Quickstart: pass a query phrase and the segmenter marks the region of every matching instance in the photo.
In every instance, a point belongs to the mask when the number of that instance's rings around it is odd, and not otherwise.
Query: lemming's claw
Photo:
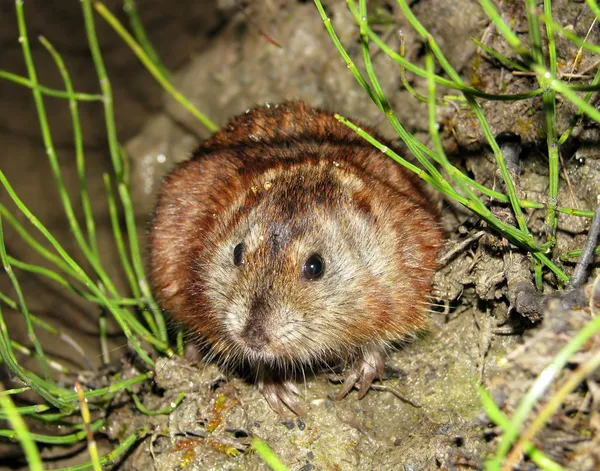
[[[283,381],[271,380],[267,379],[260,382],[260,389],[267,402],[272,409],[282,417],[286,416],[284,406],[290,409],[295,415],[302,416],[306,413],[301,405],[299,399],[301,395],[295,384],[289,380]]]
[[[357,359],[351,369],[349,370],[342,386],[335,399],[339,400],[346,396],[354,387],[358,387],[359,391],[359,400],[365,396],[374,380],[382,378],[384,369],[384,357],[381,351],[377,350],[373,350],[364,353],[363,356]]]

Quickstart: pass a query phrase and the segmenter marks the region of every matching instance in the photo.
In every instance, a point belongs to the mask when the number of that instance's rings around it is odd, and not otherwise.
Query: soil
[[[482,469],[484,460],[493,456],[500,430],[485,416],[476,385],[486,385],[498,406],[510,417],[528,388],[562,346],[590,319],[596,305],[551,302],[542,320],[523,317],[512,308],[508,289],[515,264],[529,281],[530,260],[457,204],[444,200],[441,211],[448,238],[445,254],[455,252],[437,273],[428,330],[388,355],[385,379],[360,402],[355,391],[341,401],[331,400],[339,386],[331,375],[321,372],[299,384],[307,407],[307,416],[281,418],[270,410],[255,386],[232,374],[227,376],[216,367],[178,358],[158,359],[153,379],[136,390],[146,407],[161,410],[186,391],[185,400],[169,415],[141,415],[125,395],[115,397],[106,429],[96,435],[104,454],[129,433],[149,424],[152,431],[120,464],[125,470],[193,470],[268,469],[249,445],[253,437],[264,439],[291,470],[383,470]],[[138,2],[150,38],[172,74],[173,83],[218,125],[255,104],[296,99],[368,122],[392,139],[394,132],[354,79],[334,47],[312,2],[287,0],[255,2],[178,0],[178,9],[165,2]],[[131,159],[131,179],[137,219],[144,235],[154,203],[158,183],[173,164],[184,159],[208,132],[163,92],[111,30],[98,17],[97,26],[114,91],[120,137]],[[0,112],[1,167],[17,191],[71,253],[75,252],[46,162],[29,90],[0,80]],[[514,59],[475,0],[438,1],[420,0],[412,10],[436,39],[448,60],[471,84],[491,93],[519,93],[535,87],[533,78],[512,73],[472,43],[472,36]],[[593,470],[600,466],[598,374],[575,391],[536,439],[535,445],[568,469]],[[98,313],[35,277],[22,277],[30,309],[54,323],[86,347],[85,359],[51,337],[41,339],[48,350],[101,386],[107,367],[100,364],[96,327]],[[541,98],[511,103],[480,102],[496,136],[509,131],[520,136],[520,159],[515,175],[519,197],[545,202],[548,176]],[[26,1],[30,38],[42,33],[63,53],[79,91],[97,91],[94,70],[87,53],[78,1]],[[561,151],[560,205],[582,209],[594,208],[600,190],[599,125],[584,118]],[[497,167],[473,115],[449,105],[438,110],[446,149],[478,182],[503,190]],[[110,171],[100,105],[81,106],[87,159],[103,252],[117,282],[126,286],[111,239],[101,174]],[[375,52],[374,67],[402,125],[428,144],[427,105],[414,99],[402,86],[397,65],[383,54]],[[422,62],[423,47],[394,2],[369,1],[379,31],[394,50],[399,49],[398,29],[403,31],[407,59]],[[60,100],[47,99],[52,129],[69,188],[77,189],[71,129],[67,106]],[[0,68],[24,75],[12,5],[0,4]],[[584,245],[589,220],[561,214],[554,261],[570,274],[574,264],[560,261],[559,255]],[[359,35],[344,2],[331,1],[326,4],[334,28],[353,59],[360,63]],[[584,37],[594,18],[584,2],[553,1],[554,17]],[[564,40],[557,41],[560,73],[594,74],[596,57],[586,52],[575,64],[578,49]],[[140,373],[115,324],[111,326],[114,368],[126,376]],[[63,88],[53,65],[40,47],[33,46],[39,76],[45,85]],[[527,41],[527,26],[518,2],[503,2],[502,12],[522,40]],[[58,467],[88,460],[81,448],[68,451],[45,448]],[[545,210],[527,210],[528,226],[541,241],[546,235]],[[9,232],[7,246],[17,259],[35,260],[17,236]],[[13,311],[6,314],[12,338],[28,343],[20,318]],[[557,116],[559,132],[567,128],[574,109],[565,101],[559,102]],[[594,338],[568,366],[572,369],[600,349],[600,339]],[[0,442],[0,457],[11,457],[10,468],[19,467],[19,451],[14,445]],[[559,285],[546,273],[542,292],[551,294]],[[425,95],[426,83],[411,76],[412,87]],[[506,206],[490,204],[496,214],[511,218]],[[565,370],[545,397],[557,390],[568,374]],[[15,384],[4,371],[0,377],[5,388]],[[1,292],[10,292],[8,280],[0,278]],[[593,44],[600,40],[597,27],[588,37]],[[112,11],[119,11],[120,1],[105,2]],[[532,463],[523,461],[520,469],[535,469]],[[592,297],[592,287],[588,287],[583,299]]]

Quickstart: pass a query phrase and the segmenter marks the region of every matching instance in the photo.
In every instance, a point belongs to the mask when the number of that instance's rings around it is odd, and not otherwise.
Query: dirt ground
[[[528,271],[530,264],[520,251],[492,233],[477,218],[450,201],[442,202],[443,224],[448,236],[443,266],[436,275],[428,330],[388,355],[385,379],[360,402],[355,391],[341,401],[331,400],[339,386],[327,372],[314,375],[299,385],[307,407],[306,417],[283,419],[271,411],[254,386],[233,375],[226,376],[214,365],[199,365],[178,358],[158,360],[153,382],[138,387],[143,403],[151,409],[166,407],[184,390],[187,398],[170,416],[147,417],[137,412],[125,395],[117,397],[109,413],[109,426],[97,436],[105,453],[127,434],[149,423],[154,433],[137,445],[120,467],[129,470],[226,470],[267,469],[250,447],[251,437],[263,438],[292,470],[386,470],[483,469],[483,461],[494,453],[499,431],[487,419],[476,391],[479,383],[489,388],[496,402],[509,417],[537,375],[591,316],[586,297],[574,304],[554,302],[542,320],[524,318],[511,307],[507,288],[513,268]],[[331,42],[312,2],[267,0],[256,2],[178,0],[178,9],[165,2],[138,2],[148,33],[179,89],[218,124],[254,105],[298,99],[371,124],[392,139],[395,134],[356,82]],[[120,138],[130,155],[136,216],[144,235],[159,182],[174,163],[185,159],[208,132],[171,99],[167,98],[114,33],[98,18],[99,35],[114,89]],[[0,80],[0,108],[0,112],[1,167],[24,200],[69,249],[74,249],[46,163],[29,90]],[[450,63],[475,86],[490,92],[516,93],[532,89],[534,78],[513,74],[474,46],[471,36],[510,55],[475,0],[438,1],[420,0],[412,10],[435,37]],[[600,469],[598,376],[579,387],[534,443],[568,469]],[[481,102],[495,135],[508,132],[519,134],[521,147],[517,185],[519,197],[545,202],[548,175],[541,99],[513,103]],[[25,3],[31,38],[42,33],[63,53],[79,91],[96,91],[95,73],[88,57],[78,1],[30,1]],[[585,119],[561,151],[560,205],[583,209],[595,208],[600,189],[599,128]],[[87,345],[86,357],[100,368],[96,329],[98,312],[64,297],[56,288],[33,277],[22,277],[30,308]],[[453,159],[479,182],[502,190],[496,166],[473,116],[448,105],[438,111],[445,144]],[[402,87],[397,65],[383,54],[374,53],[375,70],[402,124],[428,144],[426,104],[418,102]],[[101,173],[110,170],[100,105],[84,105],[81,112],[92,192],[103,196]],[[368,2],[380,20],[379,30],[394,49],[399,49],[398,29],[403,31],[408,59],[422,60],[422,44],[392,1]],[[70,188],[76,188],[71,129],[67,107],[62,101],[47,99],[52,129]],[[0,68],[25,74],[11,2],[0,3]],[[587,219],[560,215],[555,261],[569,273],[574,265],[557,259],[562,253],[583,246],[587,230]],[[359,35],[344,1],[326,3],[335,30],[353,58],[360,61]],[[594,18],[584,2],[554,1],[555,17],[584,37]],[[115,260],[113,278],[125,286],[113,246],[105,199],[93,199],[106,260]],[[137,374],[116,326],[112,326],[113,368],[122,369],[124,376]],[[61,89],[58,73],[41,47],[33,49],[41,82]],[[504,2],[502,14],[525,41],[527,25],[519,2]],[[53,457],[53,467],[66,466],[87,459],[81,450],[58,451],[47,446],[43,455]],[[564,40],[557,43],[561,72],[570,73],[578,50]],[[64,345],[44,345],[78,371],[87,364]],[[10,458],[7,469],[18,468],[22,458],[14,445],[0,442],[0,457]],[[528,211],[529,228],[543,238],[545,210]],[[13,234],[8,234],[8,250],[27,261],[27,247]],[[564,102],[558,104],[559,132],[565,129],[574,110]],[[15,313],[8,313],[10,334],[25,340],[26,333]],[[592,339],[573,367],[600,348],[600,339]],[[577,71],[591,71],[597,58],[584,53]],[[550,293],[558,287],[547,275],[543,292]],[[411,85],[425,94],[427,84],[415,79]],[[120,1],[106,1],[111,11],[119,11]],[[587,39],[596,44],[600,38],[597,27]],[[505,206],[492,207],[497,214],[509,214]],[[8,292],[8,281],[0,277],[0,290]],[[0,372],[5,387],[11,383],[6,372]],[[537,469],[526,460],[519,469]]]

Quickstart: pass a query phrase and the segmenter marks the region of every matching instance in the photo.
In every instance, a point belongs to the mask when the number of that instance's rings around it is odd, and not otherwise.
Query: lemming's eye
[[[233,253],[233,261],[236,266],[241,266],[243,263],[244,246],[243,241],[235,246]]]
[[[315,253],[309,256],[306,260],[303,266],[302,270],[302,274],[305,279],[310,280],[315,280],[321,277],[324,273],[325,263],[322,257],[319,254]]]

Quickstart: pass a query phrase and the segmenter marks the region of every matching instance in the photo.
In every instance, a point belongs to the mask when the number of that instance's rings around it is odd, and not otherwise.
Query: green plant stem
[[[600,365],[600,352],[594,355],[588,360],[577,368],[560,389],[554,394],[550,398],[547,403],[539,412],[531,424],[523,433],[513,448],[505,463],[505,467],[509,467],[511,463],[516,463],[521,452],[527,442],[531,442],[535,436],[563,404],[567,396],[575,390],[583,380],[591,375]]]
[[[167,407],[161,409],[153,410],[146,408],[141,401],[138,396],[129,389],[128,390],[131,396],[137,409],[142,413],[149,416],[163,415],[167,415],[169,414],[178,407],[185,397],[186,393],[182,391],[175,400]]]
[[[76,287],[62,276],[54,271],[41,266],[27,263],[10,256],[8,256],[8,260],[11,265],[24,271],[42,276],[55,282],[63,288],[68,290],[91,302],[98,303],[102,302],[97,298],[92,296]]]
[[[528,63],[531,57],[529,50],[523,46],[521,42],[516,35],[502,19],[500,15],[493,5],[492,0],[480,0],[480,3],[486,14],[497,28],[497,29],[516,53],[521,55]]]
[[[558,204],[559,162],[559,148],[557,135],[556,108],[556,92],[550,88],[542,94],[547,139],[549,174],[549,184],[547,200],[547,207],[546,224],[549,228],[548,239],[552,246],[555,244],[555,234],[558,222],[556,211]],[[544,0],[544,17],[548,19],[545,23],[548,41],[548,53],[551,75],[556,76],[557,69],[556,48],[552,23],[551,0]],[[532,34],[536,36],[534,60],[543,66],[543,57],[540,32],[538,20],[535,14],[536,4],[535,0],[527,0],[528,21],[536,26],[535,30]]]
[[[141,428],[140,430],[129,435],[113,450],[109,453],[99,458],[99,464],[102,466],[107,466],[112,463],[121,456],[125,455],[128,450],[137,442],[148,434],[148,426]],[[85,471],[93,468],[94,464],[91,462],[81,464],[57,469],[53,471]]]
[[[535,63],[542,65],[544,65],[544,59],[542,47],[541,31],[538,19],[536,0],[525,0],[525,10],[528,23],[528,28],[532,58]]]
[[[99,260],[91,250],[82,233],[78,222],[75,216],[72,205],[63,181],[51,134],[44,103],[41,93],[37,87],[37,75],[31,54],[25,21],[22,9],[17,2],[17,15],[21,44],[30,80],[35,86],[32,90],[43,140],[54,177],[56,182],[63,207],[68,220],[70,229],[79,247],[94,269],[96,273],[113,296],[118,297],[116,289],[110,278],[103,269]],[[70,81],[61,59],[50,46],[49,51],[61,70],[67,77],[65,84],[70,88]],[[46,41],[45,45],[50,45]]]
[[[600,123],[600,112],[594,107],[578,96],[575,91],[585,91],[584,89],[590,87],[579,87],[566,85],[565,83],[554,76],[546,69],[534,66],[534,70],[538,73],[538,77],[544,77],[546,85],[558,93],[562,95],[595,121]]]
[[[31,317],[33,323],[48,332],[54,335],[58,335],[58,331],[52,326],[48,323],[40,319],[36,316],[30,313]],[[6,305],[10,308],[16,311],[18,310],[18,303],[0,291],[0,301]]]
[[[154,315],[156,334],[163,342],[168,343],[168,334],[163,313],[154,299],[153,295],[146,278],[145,272],[137,237],[136,228],[135,217],[132,203],[130,199],[128,190],[125,184],[121,183],[118,188],[123,205],[125,209],[125,221],[129,238],[129,243],[132,261],[139,287],[146,303]]]
[[[163,346],[162,351],[172,355],[172,350],[166,346],[167,334],[163,315],[156,305],[149,289],[141,262],[141,256],[137,242],[137,233],[134,220],[134,216],[129,195],[129,190],[124,179],[122,155],[118,146],[112,101],[112,92],[109,80],[105,70],[95,31],[94,21],[92,15],[91,0],[82,0],[85,26],[92,55],[103,92],[105,108],[105,117],[110,151],[115,171],[116,181],[123,206],[130,246],[133,265],[141,292],[154,315],[156,326],[154,332],[158,340]],[[165,83],[173,92],[174,88],[170,84],[160,73],[129,34],[107,9],[100,3],[95,3],[96,10],[102,14],[112,27],[121,32],[124,40],[131,46],[135,43],[138,52],[145,58],[144,64],[156,74],[154,78]],[[209,121],[185,99],[184,101],[197,112],[195,116],[199,119],[204,119],[205,124],[212,124],[211,132],[216,130],[216,126]]]
[[[32,406],[17,407],[16,409],[18,414],[22,416],[27,415],[35,414],[45,412],[52,409],[53,405],[43,404],[40,404]],[[0,409],[0,418],[4,420],[8,417],[6,412]],[[62,414],[63,417],[70,415],[70,411],[69,413]],[[0,343],[1,346],[1,340]]]
[[[54,237],[32,213],[16,194],[0,169],[0,182],[4,187],[10,197],[21,211],[34,226],[55,249],[73,272],[92,293],[101,300],[104,306],[108,308],[120,326],[134,349],[149,365],[153,366],[154,362],[150,358],[146,352],[141,348],[138,342],[132,333],[132,329],[145,340],[154,345],[157,349],[170,355],[173,354],[172,350],[163,342],[159,339],[153,337],[139,322],[132,314],[125,309],[119,308],[114,302],[107,298],[103,291],[92,281],[82,269],[66,252]]]
[[[67,92],[53,89],[39,85],[34,85],[29,79],[0,69],[0,78],[10,81],[29,88],[33,89],[34,87],[38,89],[45,95],[57,98],[69,99],[73,98],[79,101],[102,101],[102,96],[97,94],[75,93],[71,95]]]
[[[125,380],[119,381],[109,386],[85,392],[83,396],[87,399],[100,398],[100,405],[110,401],[114,394],[129,387],[147,380],[152,376],[152,373],[147,372]],[[50,410],[53,406],[46,404],[36,404],[38,405],[26,406],[17,408],[18,413],[22,416],[39,414]],[[72,408],[64,412],[48,414],[47,421],[52,422],[71,416],[76,409]],[[78,400],[77,392],[68,391],[63,397],[67,403],[76,403]],[[6,415],[0,411],[0,419],[7,419]],[[95,407],[95,403],[90,403],[88,407]],[[35,417],[39,420],[41,417]]]
[[[586,41],[582,40],[576,35],[563,27],[551,18],[544,18],[544,21],[551,22],[553,29],[557,30],[568,39],[581,48],[589,50],[596,54],[600,54],[600,47],[589,43]],[[568,129],[563,132],[558,142],[559,146],[565,143],[570,136],[576,126],[581,123],[581,117],[583,113],[583,109],[579,108]],[[600,88],[600,68],[598,68],[590,85],[590,87],[595,87]],[[584,99],[585,102],[589,104],[594,91],[588,91]],[[577,90],[572,85],[570,90]]]
[[[435,166],[421,150],[413,136],[405,129],[397,119],[394,112],[389,103],[374,72],[370,58],[368,47],[368,38],[365,33],[365,24],[366,12],[362,16],[357,10],[352,0],[348,0],[348,6],[360,23],[363,55],[365,66],[372,88],[376,100],[375,103],[386,116],[396,132],[409,148],[421,164],[433,178],[435,182],[435,186],[442,191],[455,193],[450,185]],[[364,2],[360,2],[361,9],[366,9]]]
[[[600,20],[600,9],[597,4],[595,0],[586,0],[587,5],[588,5],[598,20]]]
[[[578,249],[562,254],[560,257],[561,260],[567,260],[578,257],[582,255],[582,249]],[[600,253],[600,246],[597,246],[594,250],[594,255],[599,255]]]
[[[480,41],[473,37],[470,38],[475,44],[486,52],[493,57],[510,68],[516,70],[523,72],[529,72],[529,70],[521,65],[513,61],[502,55],[493,49],[487,46]]]
[[[277,456],[271,449],[267,444],[267,443],[260,439],[255,437],[252,441],[252,445],[259,455],[264,462],[274,471],[290,471],[281,461]]]
[[[94,6],[96,10],[128,45],[134,53],[156,80],[167,92],[211,132],[218,131],[218,127],[207,117],[202,113],[180,92],[175,88],[152,60],[148,56],[144,50],[135,40],[112,13],[100,2],[95,2]],[[90,0],[83,0],[84,4],[89,4]],[[117,182],[121,183],[120,178]]]
[[[503,155],[492,133],[479,105],[473,97],[465,94],[466,100],[475,114],[486,137],[496,159],[497,164],[503,178],[508,195],[517,223],[524,236],[533,242],[533,238],[530,234],[516,194],[516,189],[506,166]],[[436,58],[444,70],[456,84],[465,85],[459,75],[449,63],[434,39],[413,14],[405,0],[396,0],[407,19],[413,27],[429,45]]]
[[[75,145],[77,174],[78,174],[80,195],[88,236],[88,241],[91,253],[98,260],[99,254],[96,235],[95,225],[87,185],[83,147],[83,140],[77,102],[74,97],[74,92],[68,71],[61,56],[46,38],[40,37],[39,39],[42,44],[49,52],[53,58],[60,72],[68,94],[69,94],[69,106],[73,128],[73,133]]]
[[[0,356],[12,373],[28,387],[29,387],[37,393],[50,404],[55,407],[62,408],[67,406],[67,402],[55,396],[52,390],[54,388],[52,384],[40,378],[33,373],[25,371],[16,360],[12,348],[7,327],[5,323],[1,307],[0,310]]]
[[[0,394],[0,407],[8,419],[14,430],[14,437],[19,440],[26,457],[29,469],[32,471],[43,471],[43,464],[37,447],[31,434],[9,395],[4,395]],[[16,0],[21,2],[23,0]]]
[[[0,395],[14,395],[22,393],[30,390],[30,388],[28,387],[24,387],[20,388],[16,388],[7,390],[0,390]]]
[[[45,435],[34,433],[30,433],[30,436],[34,442],[56,445],[66,445],[78,442],[86,438],[86,431],[83,430],[72,434],[55,436],[49,435]],[[16,439],[16,432],[9,430],[0,430],[0,437],[8,438],[12,440]],[[105,423],[105,419],[100,419],[91,424],[93,432],[100,430]]]
[[[139,17],[137,6],[134,0],[124,0],[123,8],[128,16],[131,28],[139,44],[143,49],[148,57],[156,66],[162,75],[167,79],[170,75],[166,67],[162,63],[159,56],[154,48],[147,35],[143,24]]]
[[[112,185],[110,175],[106,173],[103,176],[108,203],[109,212],[113,234],[120,260],[124,271],[129,282],[130,288],[134,297],[140,299],[140,307],[144,307],[141,301],[141,293],[125,248],[124,240],[120,225],[119,216],[117,207],[112,189]]]
[[[129,258],[126,252],[117,212],[117,211],[109,175],[104,173],[105,188],[108,198],[109,210],[114,237],[123,267],[130,284],[131,289],[135,298],[139,300],[138,306],[144,318],[154,335],[158,335],[160,331],[154,319],[149,314],[145,307],[139,285],[129,261]]]
[[[33,238],[24,227],[7,209],[4,205],[0,204],[0,216],[8,222],[14,230],[16,230],[21,239],[29,245],[34,251],[53,264],[58,268],[70,276],[81,282],[84,282],[79,273],[75,271],[59,257],[52,253]],[[6,180],[3,175],[0,178],[0,181],[3,177],[5,182]]]
[[[47,358],[33,327],[33,321],[25,300],[20,284],[12,269],[6,250],[2,220],[0,215],[0,259],[15,291],[17,296],[19,310],[25,321],[28,338],[34,347],[46,379],[50,379],[50,370]]]
[[[526,93],[514,94],[490,94],[444,78],[435,74],[435,80],[436,84],[460,91],[471,96],[486,99],[493,101],[515,101],[534,97],[543,93],[543,89],[539,88]],[[425,70],[411,63],[384,43],[378,35],[367,25],[365,30],[370,39],[389,57],[403,66],[410,72],[421,77],[426,78],[427,74]],[[314,0],[316,4],[320,4],[320,0]],[[331,32],[333,30],[329,24]],[[325,16],[324,21],[328,19]]]
[[[506,429],[510,424],[509,420],[497,406],[488,391],[478,386],[478,392],[482,403],[489,418],[503,429]],[[545,455],[540,451],[530,442],[526,442],[524,445],[524,452],[530,457],[532,461],[545,471],[563,471],[563,468]]]
[[[106,365],[110,363],[110,358],[108,346],[107,335],[107,323],[106,312],[105,310],[101,310],[98,321],[99,327],[100,344],[102,361]]]
[[[83,14],[85,27],[88,43],[92,57],[97,73],[102,93],[104,109],[105,123],[108,139],[109,149],[115,175],[118,182],[123,181],[123,172],[118,143],[114,118],[114,107],[111,83],[107,75],[99,45],[95,29],[91,4],[91,0],[81,0]]]
[[[577,353],[591,337],[600,331],[600,316],[596,316],[582,329],[576,334],[566,346],[562,348],[552,361],[542,372],[537,378],[526,394],[520,402],[498,445],[496,455],[494,462],[498,465],[503,461],[515,440],[518,436],[524,423],[530,415],[537,402],[552,383],[558,374],[565,366],[575,353]],[[490,469],[499,469],[495,466]]]
[[[176,339],[176,351],[178,356],[183,358],[185,355],[185,351],[183,337],[183,331],[180,329],[177,330]]]

